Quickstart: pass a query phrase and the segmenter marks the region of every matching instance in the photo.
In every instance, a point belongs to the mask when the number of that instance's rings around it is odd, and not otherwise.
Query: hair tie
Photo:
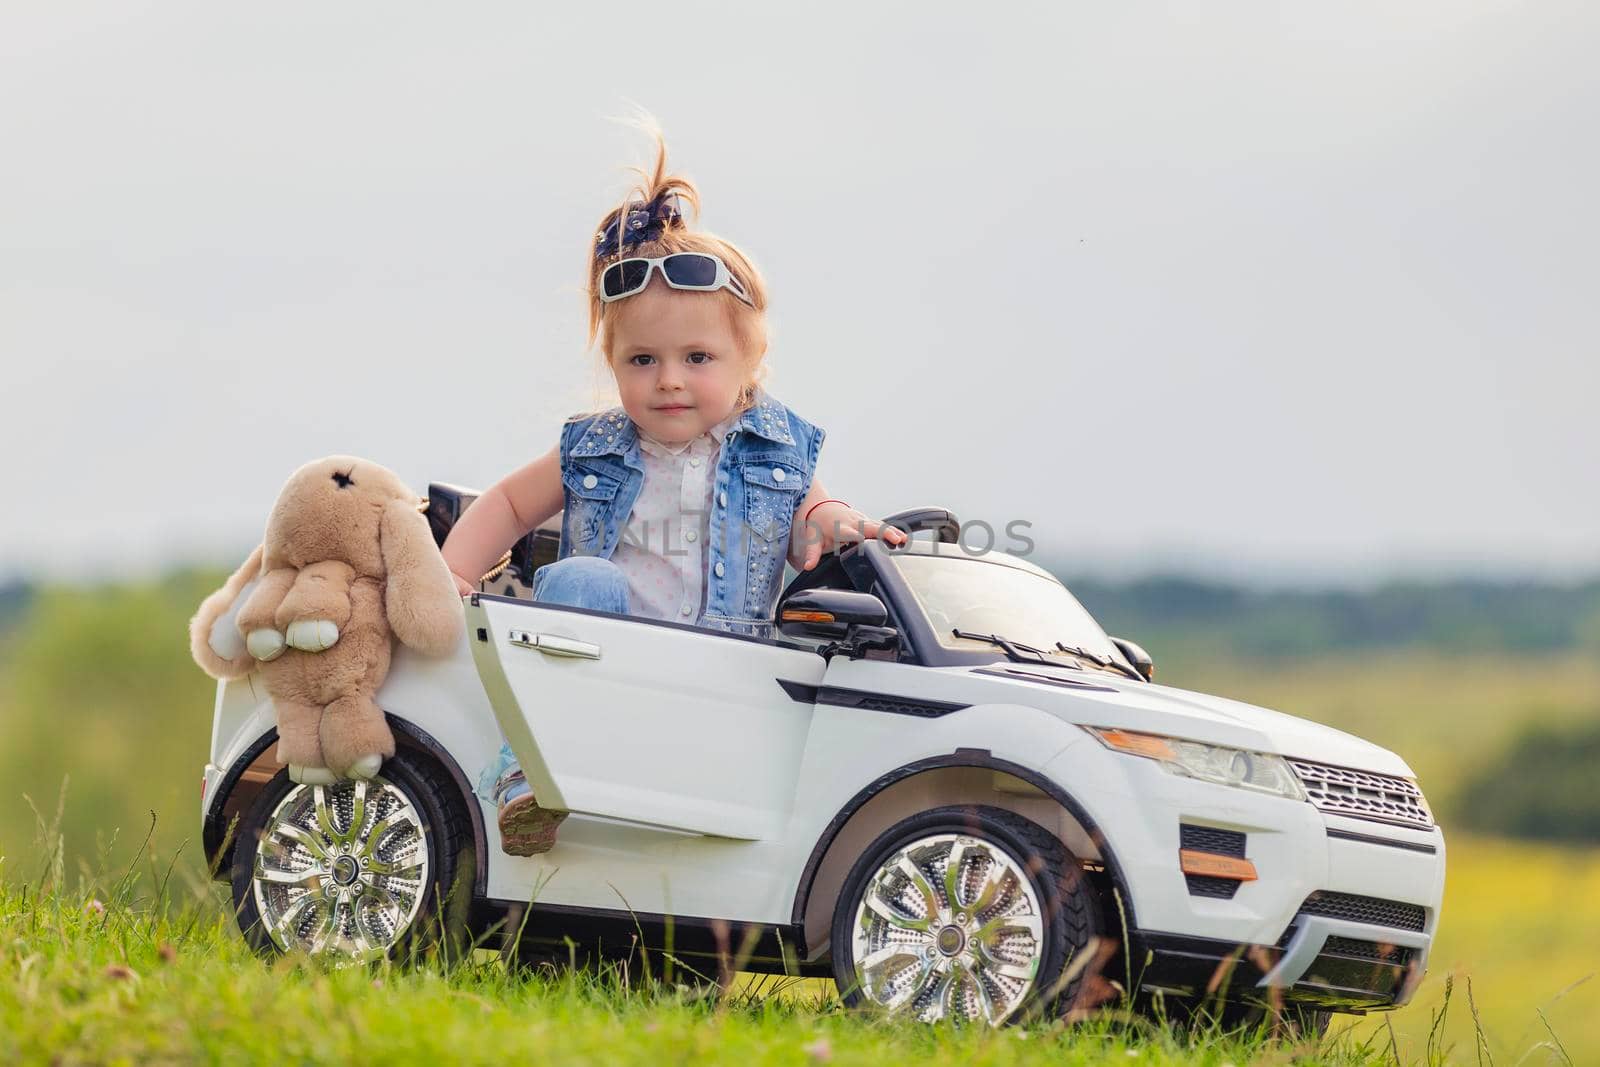
[[[802,519],[802,523],[809,521],[810,514],[824,503],[834,502],[844,504],[847,508],[852,507],[846,501],[835,498],[827,498],[812,505],[805,513]]]
[[[625,205],[607,227],[596,236],[595,257],[599,261],[613,255],[620,256],[627,250],[641,244],[658,240],[671,225],[682,219],[675,203],[676,193],[664,192],[651,201]]]

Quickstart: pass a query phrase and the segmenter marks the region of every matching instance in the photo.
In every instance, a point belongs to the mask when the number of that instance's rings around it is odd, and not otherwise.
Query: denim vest
[[[774,607],[780,591],[794,514],[810,486],[825,431],[804,420],[761,390],[754,405],[745,412],[720,444],[714,480],[706,559],[706,626],[761,637],[772,637]],[[564,425],[559,446],[564,500],[559,556],[592,555],[610,559],[620,541],[644,481],[636,427],[620,406],[598,414],[576,417]]]

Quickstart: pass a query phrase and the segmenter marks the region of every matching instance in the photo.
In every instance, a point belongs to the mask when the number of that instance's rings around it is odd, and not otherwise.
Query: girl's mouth
[[[671,414],[672,413],[679,413],[687,411],[692,409],[687,405],[668,405],[655,408],[659,412]]]

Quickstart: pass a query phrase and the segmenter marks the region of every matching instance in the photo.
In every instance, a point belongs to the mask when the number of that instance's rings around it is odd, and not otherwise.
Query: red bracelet
[[[835,498],[827,498],[812,505],[807,511],[802,519],[802,524],[809,520],[809,516],[815,509],[823,504],[830,502],[835,502],[844,504],[847,508],[851,506],[845,501]]]

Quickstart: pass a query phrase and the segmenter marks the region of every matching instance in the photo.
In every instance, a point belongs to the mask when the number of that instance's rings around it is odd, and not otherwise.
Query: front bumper
[[[1272,1005],[1275,1000],[1352,1013],[1398,1007],[1409,999],[1425,970],[1429,937],[1423,934],[1379,931],[1320,918],[1298,924],[1285,936],[1285,946],[1246,945],[1166,933],[1132,932],[1132,959],[1144,965],[1133,976],[1139,994],[1161,994],[1188,1000],[1214,999]]]
[[[1092,744],[1067,748],[1047,768],[1053,781],[1080,784],[1074,793],[1094,819],[1120,876],[1130,934],[1126,973],[1107,976],[1182,997],[1217,996],[1230,1000],[1289,1000],[1344,1010],[1371,1010],[1397,1006],[1409,1000],[1424,972],[1443,893],[1444,843],[1440,832],[1325,814],[1305,802],[1197,781],[1167,772],[1155,761],[1114,753]],[[1239,855],[1253,863],[1258,877],[1215,894],[1184,876],[1179,859],[1184,827],[1227,831],[1243,844]]]

